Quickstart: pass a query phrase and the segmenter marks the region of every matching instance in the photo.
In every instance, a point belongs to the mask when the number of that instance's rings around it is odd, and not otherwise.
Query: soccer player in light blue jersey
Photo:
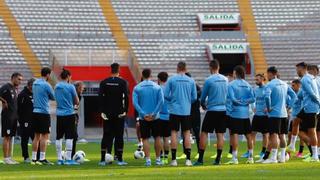
[[[137,85],[134,89],[133,94],[133,103],[135,108],[139,114],[140,124],[141,136],[143,140],[143,149],[145,153],[145,157],[146,161],[145,166],[151,166],[149,137],[153,136],[155,143],[156,161],[156,165],[163,165],[160,157],[160,153],[162,148],[161,145],[161,141],[159,124],[162,120],[159,120],[160,116],[160,112],[164,102],[163,92],[160,86],[151,80],[151,69],[144,69],[142,73],[143,81]]]
[[[71,75],[70,71],[63,69],[60,75],[61,81],[56,85],[55,90],[55,94],[57,105],[56,116],[57,114],[56,141],[56,149],[58,161],[57,162],[58,165],[79,165],[79,163],[72,160],[73,139],[75,138],[76,134],[76,116],[74,106],[79,104],[79,99],[74,85],[70,83],[71,79]],[[61,153],[62,151],[62,145],[63,137],[65,137],[66,143],[66,161],[64,161]]]
[[[308,72],[315,77],[316,84],[318,89],[319,95],[320,97],[320,81],[319,70],[318,66],[314,65],[310,65],[309,67],[308,65]],[[317,125],[316,129],[317,133],[318,147],[318,156],[320,157],[319,153],[320,151],[320,124],[319,120],[320,122],[320,112],[318,112],[317,117]]]
[[[171,166],[177,166],[176,154],[177,146],[177,134],[180,129],[180,125],[183,132],[184,138],[185,152],[186,156],[186,161],[185,166],[193,166],[190,158],[191,154],[191,150],[190,131],[192,124],[190,119],[191,109],[191,104],[197,100],[197,93],[195,81],[191,78],[186,75],[187,67],[185,62],[179,62],[177,66],[177,74],[169,78],[167,82],[164,95],[166,100],[169,102],[169,110],[170,114],[169,121],[171,129],[171,145],[172,159]]]
[[[49,136],[50,132],[51,122],[49,111],[49,100],[55,100],[53,88],[51,86],[48,82],[50,78],[51,69],[47,67],[43,67],[41,71],[41,77],[34,82],[32,87],[34,103],[33,115],[33,119],[32,123],[34,130],[35,134],[32,146],[32,160],[31,164],[33,165],[37,164],[42,165],[50,165],[54,164],[47,160],[45,155],[47,147],[47,143]],[[40,142],[40,159],[41,160],[37,161],[37,151]]]
[[[162,154],[161,156],[163,165],[164,164],[168,164],[168,158],[170,147],[169,139],[171,134],[171,132],[169,124],[169,116],[168,103],[165,99],[162,107],[160,111],[160,120],[159,124],[160,132],[160,136],[161,136],[163,140],[162,149]],[[157,77],[158,77],[158,83],[160,86],[163,92],[165,92],[164,91],[168,77],[168,73],[166,72],[160,72]]]
[[[225,164],[238,164],[238,135],[242,134],[246,136],[248,142],[249,156],[247,162],[251,164],[254,163],[253,158],[253,146],[251,136],[251,123],[249,117],[249,105],[255,102],[254,93],[252,88],[249,83],[244,80],[245,76],[245,69],[241,66],[236,66],[234,69],[235,80],[230,83],[228,87],[228,94],[232,103],[232,110],[230,114],[231,119],[230,120],[230,127],[232,139],[233,155],[232,160]]]
[[[286,145],[285,134],[288,134],[288,122],[287,103],[291,108],[296,99],[296,95],[293,90],[289,88],[287,84],[278,78],[278,71],[275,67],[271,67],[267,70],[269,82],[266,86],[266,93],[265,97],[266,105],[266,109],[268,112],[269,121],[268,119],[268,131],[270,136],[269,141],[269,148],[271,148],[271,157],[262,162],[265,164],[278,163],[277,156],[278,156],[279,140],[280,138],[281,157],[280,155],[279,162],[284,164],[286,160]]]
[[[316,128],[317,120],[316,116],[319,112],[320,101],[319,94],[315,77],[307,72],[308,66],[306,63],[303,62],[296,65],[297,73],[301,78],[302,76],[301,83],[302,85],[301,90],[303,99],[302,102],[302,108],[301,112],[297,115],[302,121],[301,123],[302,129],[306,130],[307,134],[310,139],[310,143],[312,151],[312,157],[307,158],[305,161],[312,162],[318,162],[319,160],[318,154]]]
[[[202,124],[202,128],[200,138],[199,158],[193,165],[203,165],[203,158],[206,147],[206,143],[208,138],[208,134],[215,132],[217,137],[217,156],[213,164],[216,165],[221,165],[221,158],[224,141],[224,134],[226,131],[226,103],[227,95],[228,79],[224,76],[219,73],[220,66],[218,60],[214,60],[210,62],[210,68],[211,76],[208,77],[205,82],[201,97],[201,105],[204,110],[207,110],[205,117]]]
[[[268,144],[268,137],[269,135],[267,131],[267,127],[266,125],[268,122],[268,116],[266,111],[265,94],[265,76],[262,74],[257,74],[255,77],[255,82],[257,86],[254,91],[255,93],[255,97],[256,101],[254,104],[254,112],[255,114],[252,121],[252,137],[253,143],[255,146],[257,132],[261,133],[263,135],[262,148],[261,152],[260,153],[259,157],[261,160],[266,152]]]

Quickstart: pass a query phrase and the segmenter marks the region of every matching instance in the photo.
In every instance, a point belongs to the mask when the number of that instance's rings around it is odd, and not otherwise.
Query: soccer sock
[[[36,151],[32,151],[32,160],[35,160],[33,161],[37,160],[37,152]]]
[[[271,152],[271,159],[273,160],[277,160],[277,155],[278,149],[272,149]]]
[[[186,148],[184,152],[186,155],[186,159],[189,160],[191,159],[191,149],[190,148]]]
[[[311,147],[312,149],[312,155],[313,159],[318,159],[318,150],[317,146],[313,146]]]
[[[300,145],[299,149],[299,153],[303,153],[304,147],[305,146]]]
[[[270,152],[268,151],[266,151],[264,155],[263,159],[266,160],[269,158]]]
[[[311,145],[308,145],[309,153],[310,151],[310,156],[314,155],[313,154]]]
[[[62,139],[58,139],[60,140],[56,140],[56,151],[58,160],[63,160],[61,152],[62,152]]]
[[[104,149],[105,150],[101,150],[101,162],[105,161],[106,150]]]
[[[295,147],[295,145],[297,138],[296,134],[295,137],[293,134],[291,137],[290,145],[289,145],[291,149],[294,149]]]
[[[217,149],[217,156],[215,161],[218,162],[220,162],[221,159],[222,149]]]
[[[164,153],[164,157],[167,158],[168,158],[169,150],[165,150]]]
[[[71,160],[73,158],[71,157],[72,153],[73,139],[66,139],[66,158],[67,160]]]
[[[146,158],[146,162],[151,161],[150,157],[146,157],[145,160]]]
[[[201,149],[200,148],[198,152],[199,154],[198,162],[202,162],[201,163],[203,162],[203,158],[205,150]]]
[[[230,145],[229,152],[229,154],[232,154],[232,145]]]
[[[253,149],[250,149],[248,150],[249,154],[248,158],[253,158]]]
[[[268,148],[264,147],[263,147],[261,152],[265,154],[266,153],[266,149]]]
[[[318,147],[318,154],[319,156],[320,148],[320,147]]]
[[[45,152],[40,152],[40,161],[45,160]]]
[[[280,148],[281,152],[281,158],[285,159],[286,153],[286,148]]]
[[[235,151],[232,151],[232,155],[233,155],[232,159],[234,160],[238,159],[237,158],[238,151],[237,150],[233,150]]]
[[[176,149],[171,149],[172,159],[172,160],[176,160]]]

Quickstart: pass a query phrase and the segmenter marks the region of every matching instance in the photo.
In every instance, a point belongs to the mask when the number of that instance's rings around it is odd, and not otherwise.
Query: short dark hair
[[[145,79],[150,78],[151,74],[151,69],[147,68],[145,69],[143,69],[142,73],[142,77]]]
[[[215,59],[211,61],[210,61],[209,65],[213,70],[217,70],[220,66],[219,61]]]
[[[256,77],[261,77],[265,82],[266,79],[264,74],[263,73],[260,73],[256,74]]]
[[[27,81],[27,86],[32,86],[35,80],[35,78],[32,78]]]
[[[181,61],[179,63],[178,61],[177,68],[177,69],[181,71],[185,71],[187,66],[185,62]]]
[[[292,83],[297,84],[301,84],[301,81],[298,79],[296,79],[292,81]]]
[[[22,74],[18,72],[14,72],[11,76],[11,79],[13,79],[20,76],[21,78],[22,76]]]
[[[119,73],[120,65],[118,63],[114,63],[112,64],[111,65],[111,73],[114,74]]]
[[[71,76],[71,72],[69,70],[65,69],[63,69],[60,75],[60,78],[63,79],[67,79],[69,75],[70,76]]]
[[[41,69],[41,76],[44,77],[48,75],[49,74],[51,74],[51,69],[49,67],[45,67]]]
[[[245,78],[245,70],[243,66],[239,65],[237,65],[234,69],[235,72],[237,77],[241,77],[239,78],[243,79]]]
[[[160,72],[157,77],[158,77],[158,79],[162,82],[166,82],[168,78],[168,73],[166,72]]]
[[[301,67],[305,69],[308,67],[308,64],[304,62],[299,62],[301,63],[296,64],[296,67]]]
[[[276,67],[274,66],[272,66],[268,68],[267,71],[268,73],[272,73],[273,75],[277,75],[278,73],[278,71]]]

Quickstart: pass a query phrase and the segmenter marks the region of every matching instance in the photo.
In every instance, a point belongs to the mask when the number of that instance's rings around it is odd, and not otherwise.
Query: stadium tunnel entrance
[[[246,70],[246,74],[250,74],[253,72],[252,70],[250,54],[249,48],[247,43],[209,43],[211,44],[207,44],[207,48],[206,51],[209,61],[216,59],[219,61],[220,65],[220,73],[224,75],[232,74],[233,72],[234,67],[238,65],[242,65]]]

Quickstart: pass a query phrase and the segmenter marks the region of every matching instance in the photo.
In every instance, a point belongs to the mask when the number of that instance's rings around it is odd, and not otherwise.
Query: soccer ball
[[[137,159],[142,159],[146,156],[145,155],[144,151],[142,151],[136,150],[134,153],[134,158]]]
[[[110,154],[107,153],[105,156],[105,162],[108,163],[108,164],[113,162],[114,161],[114,157]]]
[[[285,159],[286,162],[290,160],[290,156],[289,153],[286,152]],[[281,153],[279,151],[278,156],[278,161],[281,157]]]
[[[61,151],[62,160],[66,160],[66,151]]]
[[[85,156],[86,156],[84,152],[82,151],[77,151],[73,157],[73,160],[79,163],[84,163],[85,161]]]

